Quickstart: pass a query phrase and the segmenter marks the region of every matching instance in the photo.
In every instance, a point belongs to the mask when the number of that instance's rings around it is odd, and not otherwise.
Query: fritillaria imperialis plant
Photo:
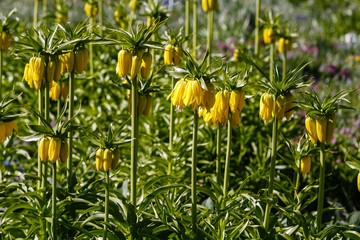
[[[168,97],[168,100],[170,98],[173,105],[177,107],[177,109],[181,110],[183,106],[192,107],[194,112],[193,119],[192,157],[191,187],[192,205],[191,215],[192,217],[192,226],[196,236],[197,228],[197,201],[196,188],[197,176],[196,172],[197,158],[197,150],[198,116],[199,107],[205,108],[210,110],[215,101],[215,91],[211,80],[221,73],[222,69],[222,66],[216,69],[211,72],[211,69],[219,64],[223,59],[219,59],[215,61],[210,65],[207,65],[207,58],[209,57],[209,53],[207,52],[199,63],[194,60],[188,52],[184,51],[185,68],[178,67],[174,67],[174,70],[169,72],[172,77],[181,78],[176,84],[174,88]]]
[[[95,153],[96,165],[97,172],[103,169],[105,173],[105,205],[104,228],[103,239],[107,239],[108,228],[109,222],[109,195],[110,175],[109,170],[114,171],[116,168],[120,160],[121,154],[120,148],[129,143],[132,139],[124,139],[127,137],[121,137],[123,130],[126,125],[127,121],[126,121],[117,129],[113,130],[113,125],[111,124],[106,134],[100,130],[99,130],[98,134],[88,131],[88,139],[97,149]]]
[[[342,91],[338,92],[332,96],[330,94],[330,88],[323,100],[314,92],[304,92],[305,101],[300,103],[301,108],[306,109],[306,116],[305,125],[309,138],[314,145],[320,146],[320,164],[319,185],[316,226],[319,233],[321,230],[324,195],[325,179],[325,154],[326,146],[332,142],[336,121],[336,114],[338,109],[351,109],[350,107],[340,104],[341,101],[350,102],[345,98],[352,91]]]

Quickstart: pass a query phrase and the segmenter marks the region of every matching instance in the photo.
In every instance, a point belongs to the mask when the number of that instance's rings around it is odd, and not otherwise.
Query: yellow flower
[[[55,101],[57,101],[59,98],[61,94],[61,88],[59,83],[58,82],[54,82],[54,83],[51,88],[50,90],[49,97]]]
[[[131,75],[131,79],[133,79],[137,76],[140,71],[140,70],[142,63],[142,57],[137,55],[136,55],[132,57],[132,65],[130,75]]]
[[[100,171],[102,169],[104,160],[104,150],[102,149],[98,149],[96,153],[96,167],[97,171]]]
[[[335,114],[330,114],[332,115],[327,116],[327,121],[326,132],[326,136],[325,143],[328,144],[331,142],[334,132],[336,120],[336,118]]]
[[[117,72],[119,76],[123,76],[125,78],[127,74],[129,74],[131,69],[132,61],[132,53],[127,50],[120,50],[118,54],[118,59]]]
[[[60,60],[56,60],[55,63],[55,67],[54,76],[53,80],[56,82],[58,82],[61,76],[61,72],[62,64]]]
[[[139,97],[138,106],[138,112],[139,114],[143,114],[144,110],[146,109],[147,101],[147,97],[145,95],[141,94]]]
[[[40,141],[38,149],[38,152],[41,160],[43,161],[47,161],[48,159],[49,146],[50,142],[49,139],[45,138],[42,138]]]
[[[177,65],[181,63],[181,58],[183,55],[182,49],[178,47],[175,47],[173,55],[173,61],[174,65]]]
[[[12,37],[11,33],[7,32],[2,32],[0,38],[0,51],[1,49],[6,51],[7,52],[11,46],[12,42]]]
[[[165,46],[164,55],[164,64],[167,65],[171,65],[173,64],[174,52],[174,46],[173,46],[170,44],[169,44]]]
[[[204,12],[213,11],[219,10],[218,9],[218,0],[202,0],[202,7],[204,11]]]
[[[308,116],[305,120],[305,125],[308,135],[310,139],[313,144],[316,144],[318,139],[317,136],[316,120]]]
[[[52,83],[54,79],[55,70],[56,66],[55,62],[51,61],[52,62],[49,62],[46,68],[47,79],[49,83],[50,88],[52,85]]]
[[[199,106],[204,106],[204,98],[205,92],[198,81],[194,80],[187,80],[187,84],[185,89],[185,93],[183,97],[183,102],[185,106],[190,106],[191,104],[194,108],[195,109],[193,110],[198,109]]]
[[[358,55],[355,57],[355,61],[359,62],[360,60],[360,55]]]
[[[327,122],[327,118],[324,116],[318,116],[316,120],[316,130],[318,139],[321,143],[325,143],[326,142],[326,138]]]
[[[290,39],[280,38],[278,44],[278,49],[279,53],[282,53],[286,51],[284,50],[288,51],[291,51],[292,47],[292,40]]]
[[[141,75],[142,79],[146,79],[145,80],[149,78],[151,72],[152,60],[152,56],[150,52],[145,52],[142,57],[141,70]]]
[[[61,86],[61,96],[63,100],[66,100],[69,94],[69,85],[67,83],[63,83]]]
[[[357,186],[359,193],[360,191],[360,173],[359,171],[357,178]]]
[[[118,163],[120,159],[120,151],[121,150],[117,149],[113,151],[112,154],[112,163],[110,167],[110,170],[114,170],[118,164]]]
[[[6,139],[5,136],[5,123],[1,121],[0,122],[0,142],[4,141]]]
[[[39,90],[40,89],[43,82],[44,76],[45,67],[44,60],[41,58],[35,58],[35,61],[33,65],[33,78],[34,84],[37,90]]]
[[[62,163],[66,163],[66,162],[68,158],[68,143],[65,141],[61,143],[60,154],[60,162]]]
[[[183,104],[184,106],[183,96],[184,96],[187,84],[187,82],[185,79],[181,79],[176,83],[174,88],[170,95],[169,95],[167,99],[171,98],[171,103],[175,106],[176,106],[178,110],[182,110]]]
[[[212,121],[217,124],[226,124],[228,120],[229,110],[229,102],[230,94],[227,90],[223,90],[223,91],[218,92],[215,97],[215,102],[213,107],[211,110],[212,117]]]
[[[264,93],[261,97],[260,102],[260,117],[266,122],[268,122],[270,119],[273,111],[274,105],[273,95],[268,93]]]
[[[285,96],[281,95],[277,98],[276,103],[275,105],[274,103],[274,107],[272,115],[273,117],[276,109],[276,115],[278,120],[282,120],[284,116],[285,112],[285,108],[286,100]]]
[[[236,112],[237,111],[241,112],[245,104],[245,93],[242,89],[242,91],[232,91],[230,95],[230,109],[232,113]]]
[[[91,4],[87,2],[86,1],[84,8],[85,12],[88,17],[93,17],[93,18],[97,16],[98,10],[97,5],[95,4]]]
[[[273,29],[271,28],[265,28],[263,31],[263,36],[264,42],[265,44],[269,44],[275,42],[276,40],[275,34]]]
[[[103,163],[104,171],[108,171],[112,165],[112,151],[109,149],[105,149],[104,153],[103,154]]]
[[[311,160],[310,156],[306,156],[302,158],[301,159],[300,169],[303,175],[304,174],[305,174],[309,172],[311,167]]]
[[[59,159],[60,155],[61,144],[61,140],[60,139],[52,138],[50,140],[48,155],[50,161],[55,162]]]

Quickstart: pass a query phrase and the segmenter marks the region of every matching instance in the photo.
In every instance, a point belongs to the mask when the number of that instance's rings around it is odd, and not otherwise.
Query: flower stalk
[[[104,228],[103,239],[106,240],[107,238],[107,230],[109,210],[109,177],[109,171],[105,171],[105,178],[106,182],[105,187],[105,209],[104,224]]]
[[[230,113],[229,116],[227,126],[227,146],[225,164],[224,179],[223,190],[223,194],[224,198],[225,198],[227,194],[227,190],[229,182],[229,172],[230,160],[231,144],[232,132],[231,125],[231,121],[232,117]]]
[[[93,47],[92,43],[89,43],[89,60],[90,70],[90,74],[93,74],[94,72],[94,58]],[[95,25],[96,21],[96,18],[92,17],[90,17],[90,28],[93,29]]]
[[[285,78],[287,71],[287,48],[286,50],[287,46],[286,46],[283,53],[283,65],[282,74],[283,78]]]
[[[185,3],[185,37],[189,36],[190,32],[190,0],[186,0]],[[185,43],[185,48],[188,50],[189,45],[187,40]]]
[[[52,166],[52,176],[53,180],[52,187],[52,239],[56,239],[57,237],[57,228],[56,209],[56,204],[57,188],[56,184],[57,184],[56,178],[57,173],[56,172],[56,162],[54,162]]]
[[[217,130],[216,145],[216,169],[217,183],[220,184],[221,182],[221,126],[218,126]]]
[[[270,67],[269,76],[270,82],[273,82],[274,75],[273,77],[274,69],[274,44],[273,41],[270,45]]]
[[[212,46],[213,40],[213,31],[214,15],[214,11],[208,11],[207,16],[208,24],[208,28],[207,45],[207,49],[209,53],[209,56],[207,60],[208,65],[210,65],[211,61]]]
[[[197,0],[193,0],[193,54],[194,58],[196,58],[197,46]]]
[[[69,137],[68,142],[69,148],[67,166],[67,174],[68,186],[69,192],[72,192],[72,166],[73,154],[72,156],[73,150],[73,131],[69,131],[68,136]],[[72,71],[70,75],[69,84],[69,106],[68,119],[71,119],[74,115],[74,96],[75,84],[75,80],[74,71]]]
[[[195,237],[197,234],[197,224],[196,226],[197,218],[197,197],[196,193],[197,175],[196,169],[197,165],[197,145],[198,125],[198,110],[196,109],[194,110],[193,125],[193,129],[192,150],[192,167],[191,182],[191,186],[192,206],[191,214],[192,216],[192,222],[193,232],[195,233]]]
[[[170,129],[169,136],[169,148],[171,153],[173,151],[173,147],[174,129],[174,111],[175,109],[173,104],[170,104]],[[174,77],[171,77],[171,89],[174,89],[175,85],[175,81]],[[171,167],[169,167],[169,172],[171,169]]]
[[[256,0],[256,5],[255,22],[255,55],[258,55],[259,51],[259,26],[260,12],[261,0]]]
[[[136,195],[137,173],[137,169],[138,147],[138,122],[137,117],[138,119],[137,102],[137,77],[136,77],[132,80],[131,101],[132,99],[131,106],[131,126],[132,124],[131,135],[132,140],[131,143],[131,202],[135,207],[136,203]]]
[[[272,135],[272,141],[271,160],[270,169],[269,182],[268,193],[267,198],[268,196],[268,201],[272,200],[273,196],[273,190],[275,171],[275,167],[277,151],[278,128],[278,119],[276,115],[277,111],[277,104],[275,104],[274,111]],[[271,207],[271,203],[267,202],[265,213],[264,225],[266,230],[268,230],[269,226],[269,222]],[[276,98],[275,101],[276,103]]]
[[[325,145],[324,143],[320,143],[320,167],[319,186],[318,198],[317,213],[317,217],[316,222],[317,232],[320,232],[321,230],[322,215],[323,209],[324,194],[325,178],[325,165],[324,161],[325,157]]]
[[[99,34],[102,38],[103,36],[103,0],[99,0],[98,4],[99,10]]]

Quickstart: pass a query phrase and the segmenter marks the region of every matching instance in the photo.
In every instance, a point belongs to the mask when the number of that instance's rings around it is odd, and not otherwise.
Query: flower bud
[[[294,101],[294,97],[290,92],[290,94],[286,96],[286,101],[287,103],[285,105],[285,110],[284,114],[287,120],[289,120],[291,117],[294,111],[295,103],[292,101]]]
[[[45,138],[42,138],[40,141],[38,149],[38,151],[40,158],[42,161],[46,161],[48,160],[49,146],[50,142],[49,139]]]
[[[204,12],[213,11],[219,10],[218,9],[218,0],[202,0],[202,7],[204,11]]]
[[[108,171],[110,168],[112,164],[112,151],[109,149],[105,149],[103,157],[104,162],[103,163],[104,171]]]
[[[357,178],[357,188],[360,193],[360,173],[359,171]]]
[[[53,162],[53,163],[57,161],[55,160],[58,160],[60,156],[61,143],[61,139],[51,138],[50,141],[48,154],[49,160]]]
[[[334,114],[330,114],[332,115],[327,116],[327,121],[326,132],[326,136],[325,143],[328,144],[330,143],[333,137],[335,127],[336,119],[336,115]]]
[[[118,164],[118,163],[120,159],[120,151],[121,150],[117,149],[113,151],[112,154],[112,163],[110,167],[110,170],[114,170]]]
[[[68,143],[65,141],[61,143],[60,154],[60,162],[62,163],[66,163],[66,162],[68,158],[68,153],[69,155],[68,150],[69,150],[68,146]]]
[[[98,8],[96,4],[91,4],[88,2],[86,2],[84,8],[85,12],[88,17],[92,17],[94,18],[96,17],[98,12]]]
[[[311,160],[310,156],[306,156],[302,158],[301,158],[300,162],[301,160],[300,169],[302,174],[305,174],[309,172],[311,167]]]
[[[316,144],[318,139],[317,135],[316,120],[308,116],[307,116],[305,120],[305,125],[308,135],[310,139],[313,144]]]
[[[66,100],[69,94],[69,85],[66,83],[62,83],[61,86],[61,96],[63,100]]]
[[[181,58],[183,55],[182,49],[179,47],[175,47],[175,50],[173,54],[173,61],[174,65],[177,65],[181,63]]]
[[[6,139],[5,136],[5,123],[1,121],[0,122],[0,142],[2,142]]]
[[[130,76],[131,74],[131,79],[133,79],[137,76],[140,71],[142,60],[140,56],[136,55],[132,57],[132,62],[131,71]]]
[[[143,115],[148,116],[150,115],[152,103],[152,97],[151,95],[147,95],[146,98],[146,106],[144,110]]]
[[[275,112],[276,110],[276,115],[278,120],[282,120],[284,116],[285,112],[285,108],[286,98],[282,95],[281,95],[277,98],[276,103],[274,106],[274,109],[272,115],[273,117]]]
[[[274,104],[273,95],[268,93],[263,93],[260,100],[260,117],[266,122],[268,122],[270,120],[272,112],[273,112]]]
[[[102,169],[104,160],[104,150],[102,149],[98,149],[96,153],[96,167],[97,171],[100,171]]]
[[[33,64],[33,79],[36,89],[38,90],[40,89],[43,82],[45,67],[44,61],[43,59],[39,57],[40,58],[35,58],[35,62]]]
[[[327,122],[327,118],[324,116],[318,116],[318,118],[316,120],[316,130],[318,139],[321,143],[325,143],[326,142],[326,138]]]
[[[142,57],[141,71],[141,75],[142,79],[148,79],[150,75],[152,63],[152,57],[151,53],[147,52],[145,52]]]
[[[169,44],[165,46],[164,57],[164,64],[167,65],[172,65],[173,63],[174,51],[174,47],[170,44]]]
[[[125,79],[126,75],[130,73],[132,62],[132,53],[127,50],[120,50],[118,54],[118,61],[117,72],[119,76],[123,76]]]
[[[139,114],[143,114],[145,109],[146,109],[147,101],[147,97],[145,95],[141,94],[139,97],[138,108],[138,112]]]
[[[56,63],[52,61],[50,62],[49,62],[46,68],[47,78],[48,83],[49,81],[49,85],[51,88],[52,84],[53,80],[54,82],[54,76],[56,67]]]

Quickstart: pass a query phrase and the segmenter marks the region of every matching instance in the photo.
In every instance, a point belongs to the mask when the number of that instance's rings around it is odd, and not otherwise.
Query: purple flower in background
[[[334,75],[338,73],[340,70],[340,68],[339,67],[332,64],[328,64],[327,67],[328,72]]]
[[[340,77],[346,79],[350,79],[351,73],[348,69],[343,69],[340,73]]]
[[[228,47],[226,43],[222,42],[218,41],[220,42],[217,42],[217,45],[219,49],[223,51],[227,51],[228,49]]]
[[[3,162],[4,166],[9,166],[10,164],[11,163],[7,160]]]
[[[342,163],[342,159],[340,158],[339,158],[336,160],[337,164],[341,164]]]

